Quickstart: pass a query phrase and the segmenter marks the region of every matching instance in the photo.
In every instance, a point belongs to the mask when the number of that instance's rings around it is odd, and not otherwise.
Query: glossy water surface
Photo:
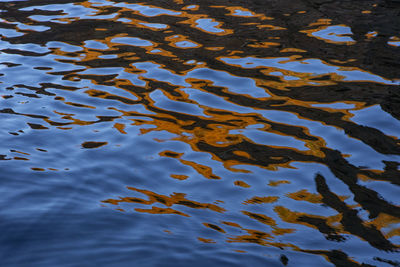
[[[46,0],[16,1],[0,0],[0,193],[0,266],[334,266],[399,266],[400,222],[400,85],[400,10],[395,1],[177,0],[134,1],[110,0]]]

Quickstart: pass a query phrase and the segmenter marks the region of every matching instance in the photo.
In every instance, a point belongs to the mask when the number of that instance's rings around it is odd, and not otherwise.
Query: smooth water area
[[[16,1],[0,0],[0,212],[0,266],[264,266],[400,266],[400,169],[400,6],[396,1],[250,0],[158,0],[154,1],[88,0],[36,0]]]

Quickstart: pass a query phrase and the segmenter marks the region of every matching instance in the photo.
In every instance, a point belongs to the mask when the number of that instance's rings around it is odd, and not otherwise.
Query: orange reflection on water
[[[174,193],[169,196],[159,194],[146,190],[139,189],[132,187],[126,187],[130,190],[138,192],[143,194],[147,196],[148,200],[143,199],[134,197],[125,197],[118,199],[108,199],[101,202],[117,205],[121,203],[135,203],[139,204],[150,205],[156,203],[163,204],[169,208],[163,208],[152,206],[151,209],[144,209],[136,208],[135,210],[139,212],[145,212],[157,214],[170,213],[177,214],[185,216],[190,216],[184,213],[173,209],[168,207],[176,205],[180,205],[196,209],[208,209],[217,212],[221,213],[226,210],[214,204],[202,203],[195,201],[190,200],[186,198],[186,194],[182,193]]]
[[[399,246],[392,241],[399,235],[399,207],[391,202],[391,193],[381,197],[377,188],[398,185],[399,136],[385,133],[400,116],[393,102],[398,98],[395,65],[390,59],[396,57],[398,34],[390,30],[382,35],[380,26],[367,32],[352,21],[337,21],[337,16],[324,15],[306,5],[277,3],[278,8],[267,3],[261,7],[250,2],[198,3],[177,0],[145,2],[134,4],[121,1],[95,3],[86,1],[73,4],[95,11],[82,20],[74,16],[57,18],[46,21],[53,32],[24,31],[8,23],[19,16],[5,12],[7,27],[25,35],[1,39],[11,46],[26,43],[38,43],[49,50],[42,54],[21,49],[3,49],[2,54],[46,58],[47,52],[57,64],[52,68],[35,63],[34,70],[53,81],[22,84],[4,79],[8,91],[1,100],[10,105],[1,110],[1,115],[17,117],[32,133],[55,132],[61,129],[68,133],[78,128],[82,138],[66,145],[89,153],[104,152],[116,141],[145,140],[159,149],[140,156],[144,158],[157,155],[179,169],[149,164],[149,168],[161,169],[167,178],[165,188],[156,189],[132,182],[128,189],[147,197],[112,197],[103,201],[120,211],[129,211],[129,205],[138,213],[179,215],[218,234],[219,238],[210,238],[197,232],[188,233],[202,243],[219,245],[221,240],[231,243],[248,243],[322,256],[334,264],[360,264],[345,253],[337,250],[337,242],[346,242],[350,236],[358,238],[354,242],[378,251],[396,251]],[[42,172],[60,170],[64,168],[49,168],[46,161],[35,163],[36,154],[7,149],[12,153],[25,155],[0,155],[0,159],[39,165],[23,165],[33,171]],[[357,115],[374,106],[382,107],[381,114],[391,116],[391,120],[381,121]],[[314,250],[302,248],[310,245],[309,233],[330,250]],[[200,219],[191,214],[191,208],[219,213]],[[41,22],[30,18],[31,13],[15,9],[29,24],[41,26]],[[199,195],[224,200],[213,204],[194,201]],[[365,5],[353,11],[364,16],[374,16]],[[10,127],[9,134],[18,137],[24,133]],[[0,64],[7,70],[15,67],[11,61]],[[184,145],[186,150],[170,147],[174,142]],[[38,112],[36,106],[51,107],[47,112]],[[186,167],[207,179],[197,179]],[[365,56],[377,42],[370,59]],[[378,158],[379,164],[372,165],[370,158]],[[303,232],[304,241],[293,241]],[[90,135],[99,132],[101,142]],[[45,45],[56,40],[59,46]],[[207,160],[192,155],[208,155]],[[335,9],[325,8],[328,15]]]

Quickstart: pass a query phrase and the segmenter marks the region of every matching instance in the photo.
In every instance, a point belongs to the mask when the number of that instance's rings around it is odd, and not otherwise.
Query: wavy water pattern
[[[0,255],[4,266],[230,266],[400,266],[400,200],[398,192],[400,181],[400,91],[399,4],[395,1],[330,1],[318,0],[286,1],[199,0],[135,1],[110,0],[10,1],[0,1],[0,119],[1,220]]]

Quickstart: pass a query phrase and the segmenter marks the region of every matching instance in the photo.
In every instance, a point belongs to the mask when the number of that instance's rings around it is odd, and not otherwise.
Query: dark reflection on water
[[[0,157],[1,179],[1,261],[4,266],[251,266],[400,266],[399,256],[400,112],[400,11],[398,1],[225,1],[122,1],[118,0],[62,1],[0,1],[0,32],[1,138]]]

